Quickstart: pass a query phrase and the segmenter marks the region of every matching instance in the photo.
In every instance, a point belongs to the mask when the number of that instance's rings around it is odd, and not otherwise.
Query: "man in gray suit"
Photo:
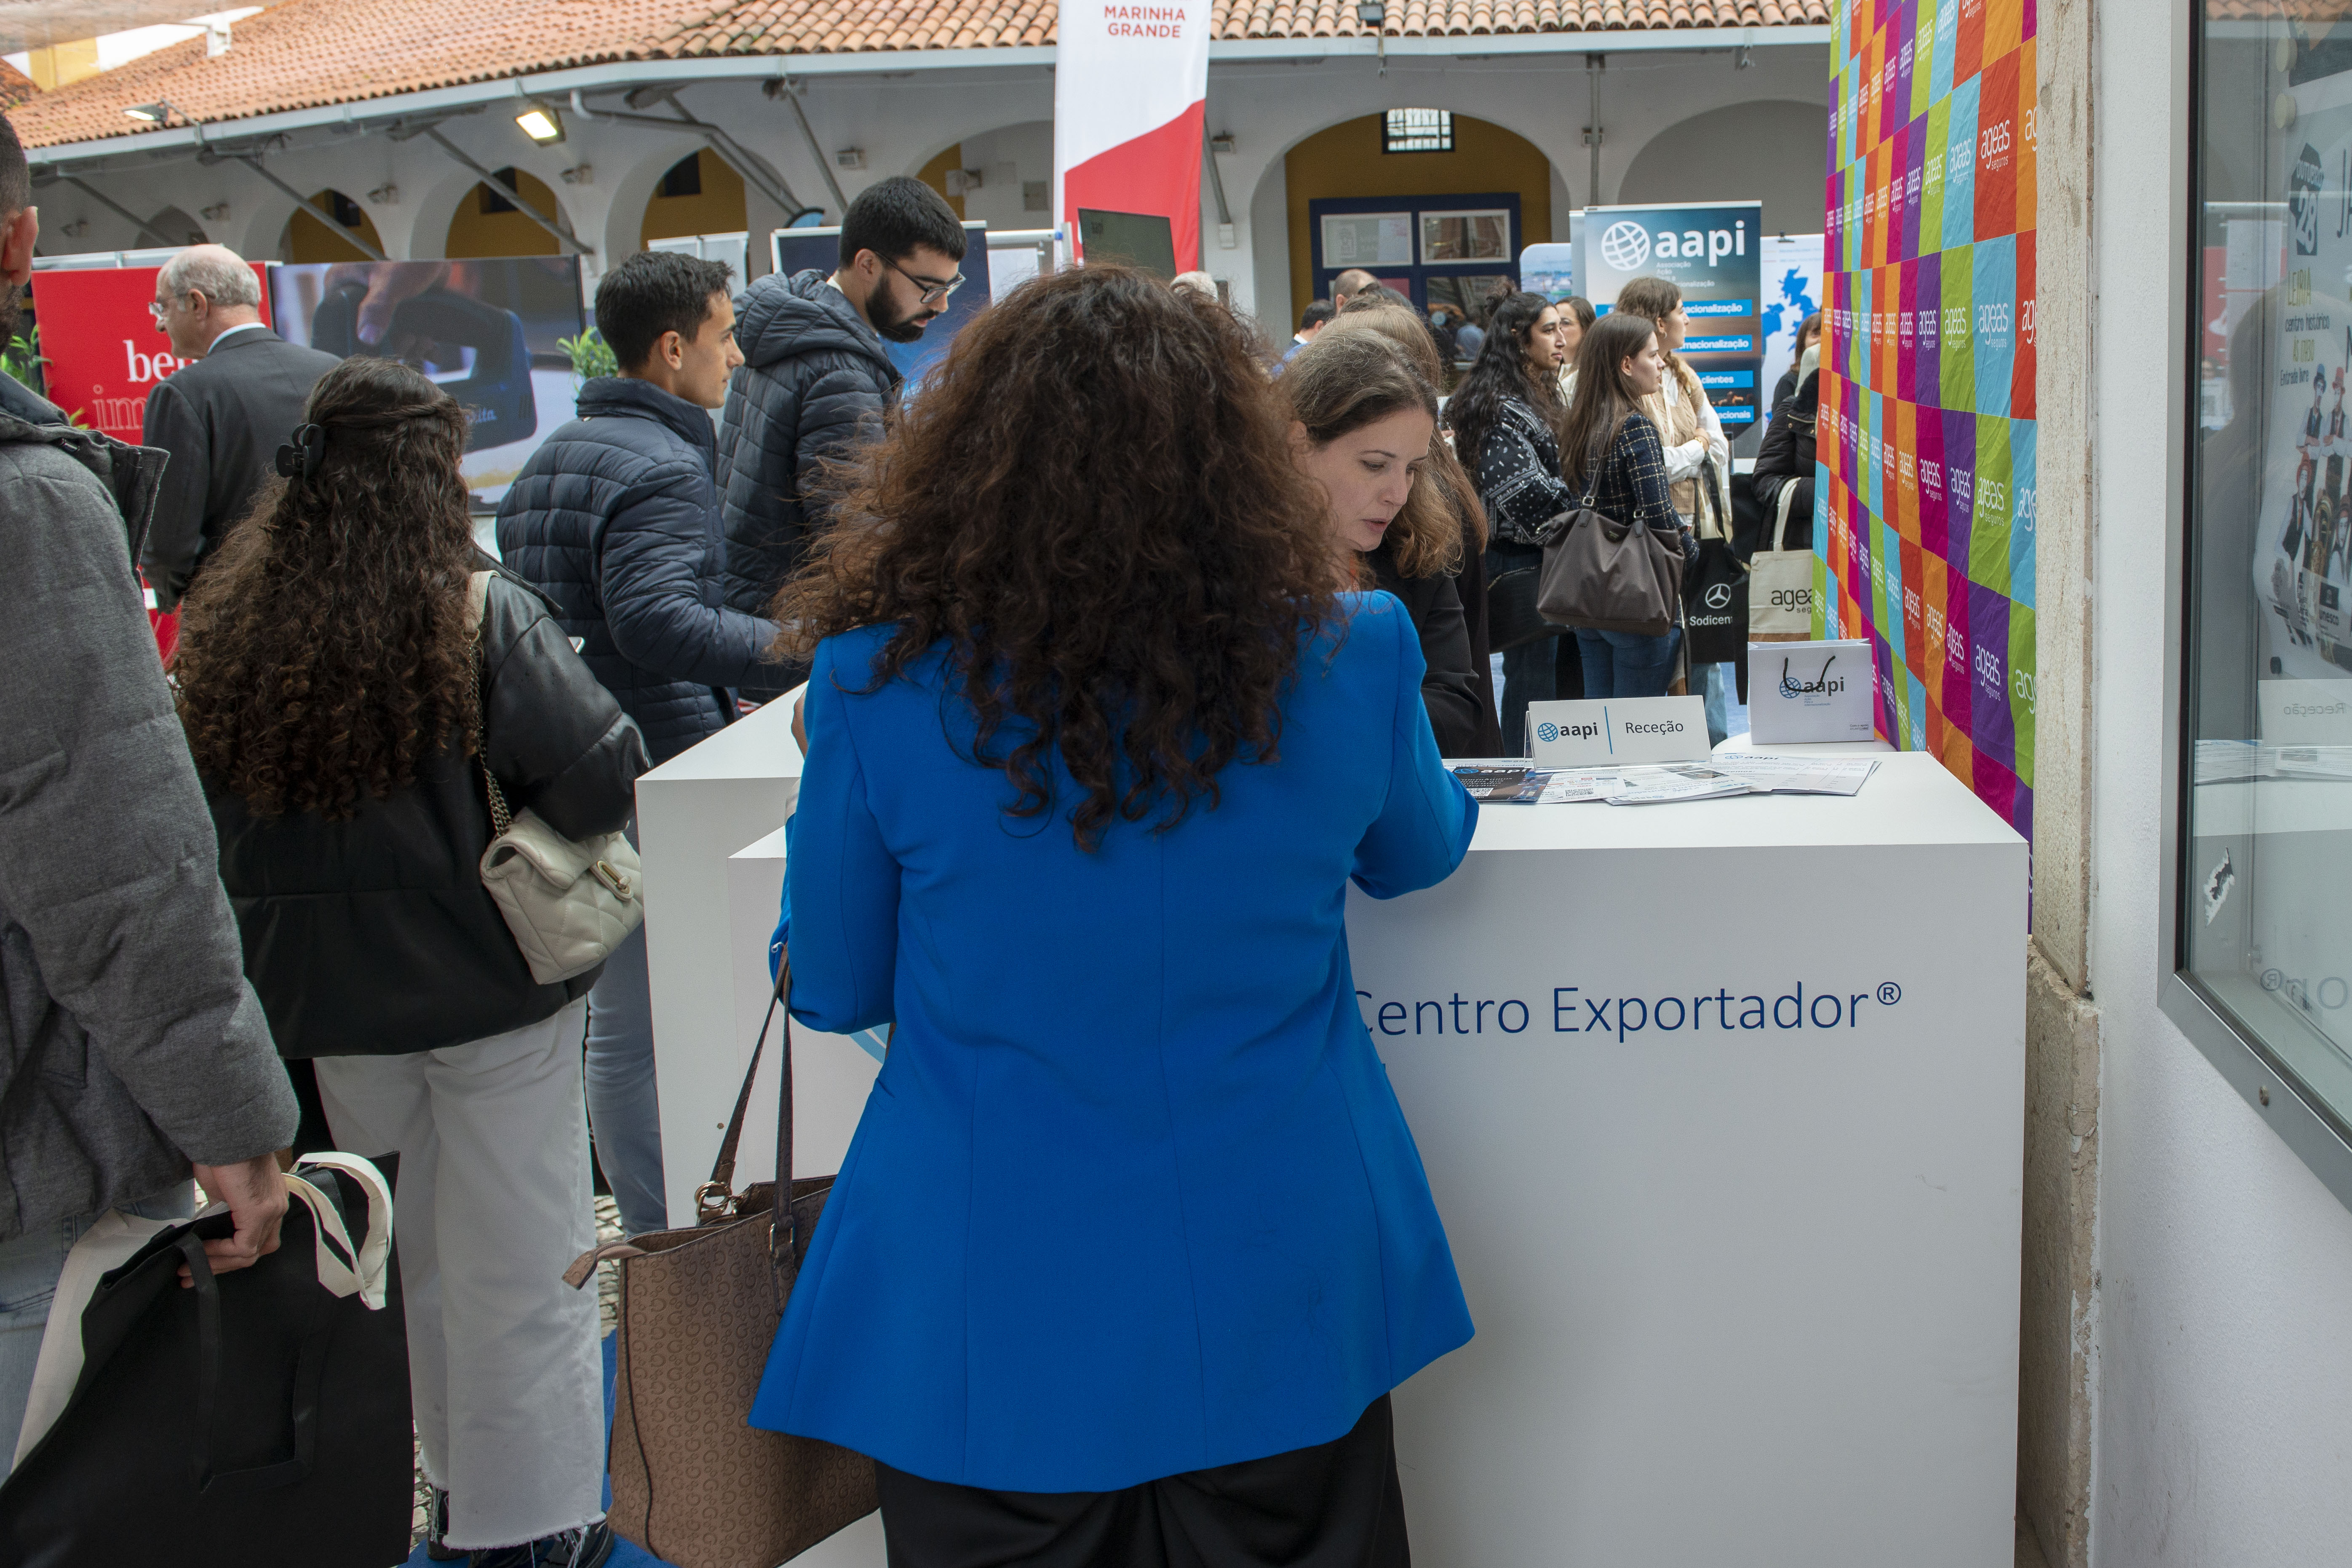
[[[275,455],[299,423],[312,385],[338,361],[332,355],[286,342],[260,321],[258,281],[249,264],[224,247],[205,244],[180,252],[161,269],[152,310],[177,356],[194,362],[155,385],[147,399],[142,444],[171,454],[140,563],[160,609],[175,608],[203,562],[273,474]]]

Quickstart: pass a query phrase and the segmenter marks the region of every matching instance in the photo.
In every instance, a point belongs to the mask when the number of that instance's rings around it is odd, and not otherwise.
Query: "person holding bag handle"
[[[872,1456],[895,1568],[1113,1568],[1171,1562],[1400,1568],[1409,1561],[1387,1395],[1395,1384],[1468,1340],[1472,1325],[1417,1152],[1360,1014],[1342,923],[1349,881],[1387,898],[1441,881],[1466,854],[1477,808],[1443,766],[1423,700],[1420,638],[1393,597],[1342,592],[1321,489],[1293,463],[1288,416],[1231,314],[1126,268],[1096,265],[1028,282],[968,325],[926,386],[924,410],[861,459],[838,526],[780,598],[773,618],[808,645],[807,755],[786,875],[794,1020],[843,1033],[894,1022],[887,1056],[791,1292],[750,1421]]]
[[[1752,479],[1755,495],[1770,520],[1751,557],[1749,589],[1750,641],[1803,640],[1812,636],[1811,609],[1820,350],[1817,343],[1807,348],[1797,368],[1797,391],[1777,409],[1758,456]]]
[[[488,788],[574,841],[618,830],[646,759],[638,729],[573,651],[541,594],[501,571],[489,577],[478,609],[472,574],[495,566],[475,548],[460,463],[467,419],[451,395],[396,361],[355,356],[322,377],[278,465],[284,479],[232,532],[186,600],[176,669],[180,715],[209,801],[248,975],[284,1055],[313,1058],[331,1126],[344,1149],[399,1152],[399,1246],[415,1417],[425,1473],[436,1489],[430,1545],[436,1560],[594,1568],[612,1550],[601,1516],[603,1400],[595,1301],[562,1285],[563,1268],[595,1239],[581,1056],[593,968],[551,984],[536,981],[479,869],[493,836]]]

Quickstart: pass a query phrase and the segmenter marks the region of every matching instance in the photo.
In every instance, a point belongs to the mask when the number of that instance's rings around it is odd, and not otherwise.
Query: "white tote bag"
[[[1814,637],[1812,608],[1815,557],[1810,549],[1793,550],[1786,548],[1789,521],[1799,484],[1793,477],[1781,487],[1771,549],[1759,549],[1752,556],[1748,584],[1749,642],[1808,640]]]

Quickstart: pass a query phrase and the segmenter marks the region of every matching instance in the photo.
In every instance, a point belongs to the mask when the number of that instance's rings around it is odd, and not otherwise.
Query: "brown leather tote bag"
[[[1678,622],[1683,559],[1679,549],[1658,531],[1634,524],[1622,524],[1591,508],[1599,472],[1598,463],[1591,468],[1583,502],[1555,524],[1544,542],[1537,605],[1544,620],[1565,626],[1651,636],[1663,636]]]
[[[791,1178],[793,1125],[787,954],[709,1182],[697,1191],[698,1226],[602,1247],[574,1262],[564,1277],[578,1289],[604,1258],[622,1259],[609,1468],[613,1498],[608,1518],[616,1532],[678,1568],[775,1568],[878,1508],[873,1460],[823,1441],[750,1427],[746,1421],[782,1315],[835,1177]],[[736,1153],[764,1041],[780,999],[785,999],[775,1180],[731,1191]]]

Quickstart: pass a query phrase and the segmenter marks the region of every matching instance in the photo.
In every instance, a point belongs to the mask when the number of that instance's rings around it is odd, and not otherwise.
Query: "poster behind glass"
[[[2193,264],[2197,367],[2188,584],[2192,622],[2187,654],[2191,775],[2180,902],[2190,970],[2211,994],[2342,1119],[2352,1120],[2352,927],[2342,893],[2352,882],[2352,420],[2346,406],[2352,363],[2352,29],[2325,16],[2287,25],[2209,24],[2202,44],[2198,241]]]

